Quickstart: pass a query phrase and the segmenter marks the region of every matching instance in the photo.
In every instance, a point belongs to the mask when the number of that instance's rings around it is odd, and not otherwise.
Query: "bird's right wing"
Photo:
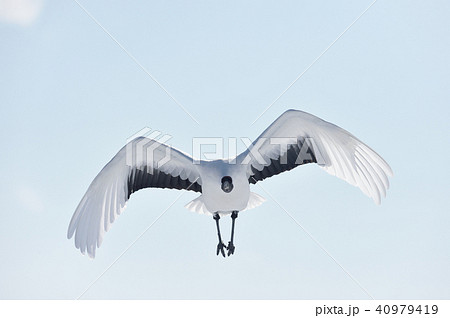
[[[150,187],[189,190],[201,192],[201,182],[200,175],[190,156],[157,141],[143,137],[138,137],[122,148],[94,179],[75,211],[70,222],[67,235],[69,239],[75,234],[75,245],[84,255],[86,251],[91,258],[95,257],[96,247],[100,247],[104,234],[122,211],[131,194],[141,189]]]
[[[384,159],[368,146],[347,131],[335,125],[306,112],[295,110],[288,110],[279,117],[241,154],[237,158],[238,163],[247,164],[247,174],[250,183],[255,183],[264,179],[307,163],[316,163],[327,172],[358,187],[379,205],[389,186],[388,176],[392,176],[393,172]]]

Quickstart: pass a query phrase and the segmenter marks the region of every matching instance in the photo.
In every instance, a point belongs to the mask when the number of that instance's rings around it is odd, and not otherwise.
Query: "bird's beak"
[[[225,181],[223,182],[221,187],[223,191],[227,193],[231,192],[233,188],[233,184],[232,183],[228,181]]]

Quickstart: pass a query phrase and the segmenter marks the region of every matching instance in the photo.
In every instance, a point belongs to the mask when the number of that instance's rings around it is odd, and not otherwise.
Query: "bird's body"
[[[215,160],[213,161],[201,161],[199,167],[199,172],[202,183],[202,192],[201,199],[207,212],[211,213],[218,212],[222,215],[231,213],[233,211],[240,211],[245,210],[249,202],[250,190],[250,186],[244,170],[244,166],[236,164],[231,164],[226,160]],[[221,181],[224,176],[229,176],[232,180],[233,188],[231,192],[226,192],[221,189]]]
[[[216,221],[219,238],[217,253],[221,252],[225,257],[224,248],[228,248],[228,255],[234,253],[233,237],[234,233],[234,224],[239,212],[253,208],[265,201],[262,197],[250,191],[250,185],[304,164],[315,163],[331,174],[336,176],[359,188],[379,205],[389,186],[388,176],[392,176],[392,171],[389,166],[378,154],[347,131],[308,113],[296,110],[288,110],[276,120],[242,154],[228,160],[193,160],[189,155],[155,140],[142,137],[136,138],[123,147],[96,177],[78,206],[69,225],[68,239],[75,235],[75,245],[83,252],[94,258],[96,248],[101,245],[104,234],[125,207],[126,202],[132,193],[141,189],[153,187],[195,191],[202,194],[185,206],[190,210],[213,215]],[[223,244],[220,233],[219,224],[220,216],[230,214],[233,221],[231,240],[227,247]]]

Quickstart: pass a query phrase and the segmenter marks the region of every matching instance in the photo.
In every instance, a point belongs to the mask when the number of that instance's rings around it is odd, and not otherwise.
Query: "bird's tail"
[[[186,204],[185,207],[187,209],[193,212],[196,212],[200,214],[211,215],[213,214],[206,208],[206,207],[203,201],[202,195],[200,195],[200,196]]]
[[[266,199],[258,194],[253,192],[250,192],[249,200],[247,206],[243,211],[252,209],[260,205],[266,201]]]
[[[193,212],[196,212],[200,214],[210,215],[214,214],[208,210],[205,205],[203,201],[202,195],[200,195],[200,196],[186,204],[185,208]],[[248,203],[246,207],[243,211],[252,209],[260,205],[267,200],[263,197],[255,193],[251,192],[250,194]],[[223,211],[224,215],[225,214],[231,213],[231,211],[225,212],[227,211]]]

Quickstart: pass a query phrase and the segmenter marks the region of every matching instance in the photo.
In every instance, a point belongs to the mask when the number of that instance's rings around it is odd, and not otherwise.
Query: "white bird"
[[[201,213],[212,215],[216,223],[219,240],[216,253],[225,256],[225,248],[229,256],[234,253],[234,224],[239,212],[256,207],[265,201],[261,196],[250,191],[250,185],[303,164],[315,163],[329,173],[358,187],[379,205],[389,186],[388,176],[393,176],[393,172],[387,163],[374,151],[347,131],[306,112],[295,110],[288,110],[277,119],[241,154],[230,160],[195,161],[187,154],[155,140],[143,137],[136,138],[123,147],[100,172],[93,181],[75,211],[70,222],[67,235],[69,239],[75,234],[75,246],[94,259],[96,250],[101,244],[105,233],[124,209],[127,201],[132,193],[144,188],[164,188],[195,191],[202,194],[186,205],[187,209]],[[220,232],[219,217],[230,214],[232,219],[231,239],[227,246],[223,243]]]

